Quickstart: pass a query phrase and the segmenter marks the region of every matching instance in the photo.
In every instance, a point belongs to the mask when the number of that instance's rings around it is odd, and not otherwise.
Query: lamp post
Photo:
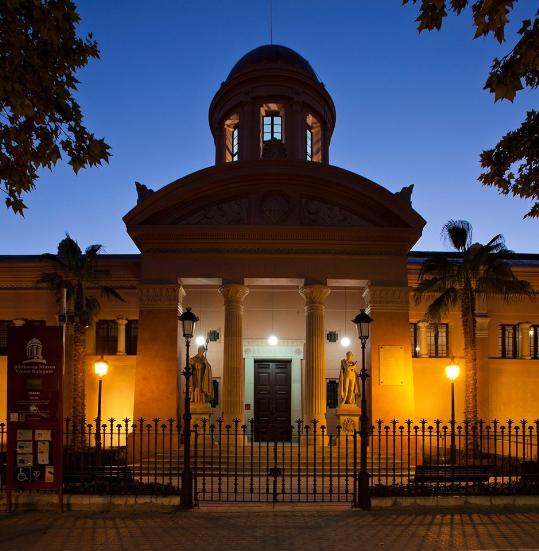
[[[189,306],[178,318],[182,325],[182,331],[186,347],[186,364],[183,373],[185,380],[184,427],[184,462],[182,476],[181,499],[181,509],[188,509],[193,508],[193,478],[190,462],[191,413],[190,408],[190,383],[191,373],[189,353],[190,342],[194,334],[195,326],[199,319],[192,311]]]
[[[359,376],[361,380],[361,403],[360,426],[360,437],[361,441],[360,454],[360,467],[358,483],[358,502],[354,505],[366,510],[371,509],[371,503],[369,491],[369,474],[367,468],[367,448],[369,431],[366,394],[366,381],[369,376],[366,369],[366,365],[365,351],[366,343],[369,338],[370,325],[373,320],[365,311],[365,309],[361,309],[359,314],[354,318],[353,322],[356,326],[361,344],[362,358],[362,364]]]
[[[94,371],[98,379],[98,403],[96,423],[96,462],[99,467],[101,464],[101,420],[102,390],[103,377],[107,375],[109,365],[102,355],[98,360],[94,362]]]
[[[455,409],[454,386],[455,381],[459,375],[460,369],[459,365],[451,361],[451,363],[445,367],[445,372],[447,377],[451,382],[451,409],[450,432],[450,464],[455,466],[456,460],[455,426]]]

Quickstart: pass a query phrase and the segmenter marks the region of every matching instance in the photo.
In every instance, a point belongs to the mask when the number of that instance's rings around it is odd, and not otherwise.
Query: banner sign
[[[8,439],[7,445],[8,461],[7,489],[62,489],[62,460],[63,456],[62,391],[64,336],[63,327],[51,326],[8,327],[7,402]]]

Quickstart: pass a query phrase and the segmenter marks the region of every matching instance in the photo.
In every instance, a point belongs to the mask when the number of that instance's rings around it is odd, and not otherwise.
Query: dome
[[[308,61],[295,51],[287,47],[279,45],[263,45],[252,50],[243,56],[234,66],[227,77],[227,81],[243,72],[257,68],[264,65],[278,65],[285,66],[303,73],[318,81],[317,75]]]

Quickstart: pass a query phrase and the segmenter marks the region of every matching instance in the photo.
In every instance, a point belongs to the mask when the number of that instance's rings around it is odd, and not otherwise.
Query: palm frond
[[[444,290],[429,306],[425,314],[425,320],[435,323],[439,323],[449,310],[457,304],[460,298],[460,291],[453,287],[451,287]]]
[[[471,224],[465,220],[449,220],[443,227],[441,232],[442,238],[452,246],[456,250],[462,252],[469,248],[472,242],[472,234],[473,230]]]
[[[100,287],[101,295],[109,299],[114,299],[118,300],[122,302],[126,302],[125,300],[117,290],[112,287],[104,285],[100,285]]]

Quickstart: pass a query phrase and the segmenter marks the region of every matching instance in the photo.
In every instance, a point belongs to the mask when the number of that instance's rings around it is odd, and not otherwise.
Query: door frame
[[[304,351],[304,340],[280,340],[278,345],[274,346],[270,346],[265,339],[245,339],[243,343],[245,384],[244,389],[245,404],[250,404],[250,409],[244,411],[245,415],[245,423],[247,426],[254,415],[254,360],[286,360],[291,361],[291,421],[293,425],[302,415],[302,363]]]

